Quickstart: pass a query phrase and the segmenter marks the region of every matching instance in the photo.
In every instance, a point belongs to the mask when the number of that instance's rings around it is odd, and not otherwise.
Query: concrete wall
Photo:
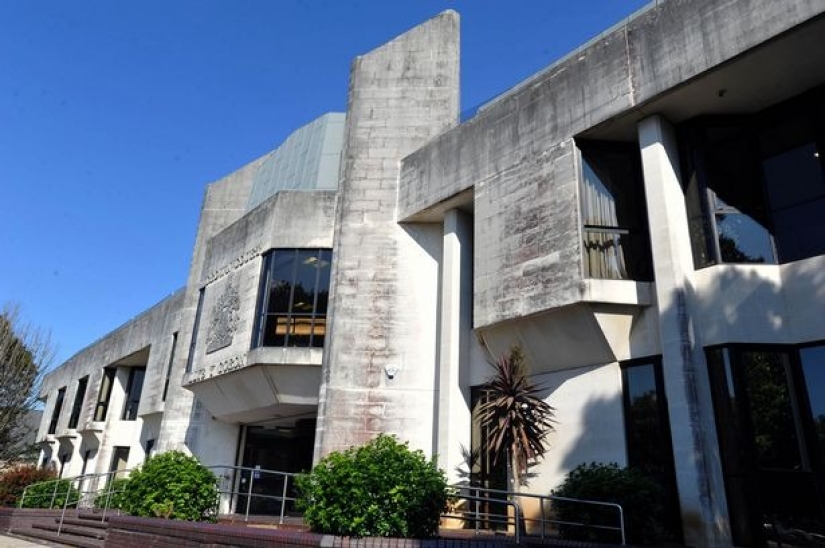
[[[821,12],[821,4],[813,0],[778,3],[767,0],[670,0],[653,6],[552,65],[481,110],[474,118],[437,138],[403,160],[399,196],[399,218],[413,220],[444,201],[474,186],[475,190],[476,241],[488,242],[477,252],[475,268],[475,324],[477,328],[581,300],[577,281],[581,279],[576,162],[572,137],[623,112],[639,109],[651,99]]]
[[[458,15],[453,12],[445,12],[354,61],[352,69],[340,189],[341,197],[336,223],[331,302],[330,334],[325,351],[325,365],[316,444],[318,455],[363,442],[381,432],[394,433],[429,453],[432,449],[437,317],[438,272],[442,233],[441,226],[399,226],[396,211],[399,160],[458,121]]]
[[[188,359],[199,299],[201,278],[209,240],[224,229],[246,214],[251,186],[263,158],[259,158],[207,187],[202,207],[181,313],[181,327],[178,338],[178,351],[175,356],[167,402],[160,430],[158,451],[176,449],[194,452],[206,463],[232,462],[237,441],[238,429],[236,425],[225,425],[213,420],[195,402],[191,392],[183,387],[182,382]],[[207,426],[210,430],[209,439],[203,440]]]
[[[75,355],[44,378],[40,396],[47,401],[37,440],[43,445],[49,444],[51,449],[47,452],[57,467],[61,454],[68,453],[72,456],[64,471],[64,475],[79,475],[82,468],[82,457],[86,449],[92,449],[92,458],[87,465],[87,473],[108,471],[110,450],[98,455],[98,448],[108,444],[141,446],[140,439],[151,439],[144,436],[145,418],[163,411],[165,404],[161,399],[172,343],[172,334],[180,329],[180,311],[184,293],[179,291]],[[146,365],[146,373],[137,420],[131,421],[120,420],[124,402],[124,394],[130,367],[136,365]],[[111,396],[105,423],[94,422],[94,414],[104,368],[108,366],[119,366],[116,380]],[[75,399],[79,378],[89,377],[77,428],[69,429],[68,424]],[[47,434],[57,392],[62,386],[67,388],[55,436]],[[148,358],[142,358],[139,364],[121,360],[143,350],[148,350]],[[134,449],[130,454],[130,466],[142,462],[143,453]]]

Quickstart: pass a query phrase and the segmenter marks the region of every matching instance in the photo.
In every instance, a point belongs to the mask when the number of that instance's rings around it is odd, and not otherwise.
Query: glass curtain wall
[[[825,421],[825,345],[801,347],[737,345],[707,350],[708,362],[732,531],[737,546],[810,546],[809,541],[825,534],[825,462],[823,450],[823,425]]]

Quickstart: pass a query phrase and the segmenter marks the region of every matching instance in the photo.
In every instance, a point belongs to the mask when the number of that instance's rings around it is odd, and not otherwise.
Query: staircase
[[[9,531],[13,534],[29,538],[46,541],[52,544],[57,544],[82,548],[103,548],[107,534],[107,520],[103,519],[100,514],[82,510],[80,511],[67,511],[61,527],[61,512],[57,511],[45,513],[21,521]]]

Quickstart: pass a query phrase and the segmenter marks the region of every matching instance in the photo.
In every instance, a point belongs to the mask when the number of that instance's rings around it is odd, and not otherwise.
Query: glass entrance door
[[[295,426],[267,428],[258,426],[246,426],[246,438],[241,466],[253,469],[242,472],[239,484],[240,494],[235,512],[244,513],[247,507],[247,494],[251,492],[248,503],[250,514],[261,515],[279,515],[281,508],[281,498],[284,492],[284,475],[267,472],[273,471],[294,473],[308,471],[312,465],[315,425],[315,420],[298,421]],[[288,497],[295,497],[294,481],[289,480],[286,493]],[[294,510],[292,502],[286,502],[286,512]]]
[[[737,346],[710,350],[708,355],[731,524],[735,544],[743,546],[825,546],[825,494],[823,472],[825,468],[816,425],[825,423],[825,350],[821,347],[802,348]]]

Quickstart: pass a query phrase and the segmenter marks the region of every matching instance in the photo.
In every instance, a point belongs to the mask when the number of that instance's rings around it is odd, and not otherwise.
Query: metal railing
[[[101,522],[105,520],[114,496],[118,491],[112,480],[123,474],[127,474],[129,470],[121,470],[104,473],[87,474],[70,478],[57,479],[31,484],[25,488],[18,504],[19,508],[30,507],[54,509],[61,509],[61,514],[58,525],[57,535],[61,534],[67,512],[71,509],[79,509],[84,508],[102,510],[100,518]],[[28,499],[30,506],[25,506]],[[44,504],[47,499],[49,504]]]
[[[283,525],[288,505],[293,505],[297,499],[293,496],[290,488],[294,486],[294,479],[298,474],[280,471],[250,467],[227,465],[215,465],[206,467],[216,473],[219,483],[219,497],[227,499],[229,509],[238,514],[243,513],[245,522],[249,522],[249,517],[253,507],[253,500],[266,505],[270,502],[274,502],[278,507],[279,524]]]
[[[625,522],[623,509],[619,504],[607,502],[502,490],[465,485],[463,486],[453,486],[453,496],[458,499],[474,502],[471,510],[460,510],[448,515],[473,522],[477,533],[483,523],[503,524],[514,529],[515,541],[519,542],[522,526],[526,529],[527,522],[538,522],[539,534],[542,539],[546,538],[548,525],[556,527],[560,526],[577,527],[613,531],[619,534],[622,546],[626,544]],[[613,508],[617,513],[617,526],[562,520],[547,516],[547,507],[556,502]],[[533,499],[538,501],[540,513],[538,518],[527,518],[518,499]],[[487,510],[482,511],[483,507],[489,508],[490,504],[504,504],[515,508],[513,519],[509,516]]]
[[[491,525],[502,525],[508,529],[512,527],[516,543],[520,542],[522,534],[527,532],[527,523],[537,524],[539,535],[544,540],[548,527],[578,527],[618,532],[622,546],[626,544],[625,519],[621,505],[613,503],[461,485],[452,487],[452,497],[472,503],[468,509],[458,509],[442,516],[456,518],[473,524],[477,534]],[[251,467],[228,465],[214,465],[206,467],[215,473],[218,481],[218,496],[215,507],[220,507],[220,501],[224,500],[230,513],[242,514],[247,523],[252,512],[257,507],[260,513],[270,514],[274,504],[279,524],[283,524],[289,507],[298,499],[293,495],[295,473]],[[18,505],[23,508],[27,500],[40,499],[33,506],[41,508],[62,508],[57,534],[61,533],[67,510],[86,508],[101,511],[100,519],[104,522],[118,491],[114,479],[130,471],[124,470],[40,482],[26,487]],[[616,509],[617,526],[561,520],[547,515],[548,507],[559,502]],[[540,511],[538,517],[527,517],[521,505],[523,499],[537,499]],[[512,514],[491,509],[492,504],[512,509]],[[43,503],[44,498],[48,500],[48,504]]]

